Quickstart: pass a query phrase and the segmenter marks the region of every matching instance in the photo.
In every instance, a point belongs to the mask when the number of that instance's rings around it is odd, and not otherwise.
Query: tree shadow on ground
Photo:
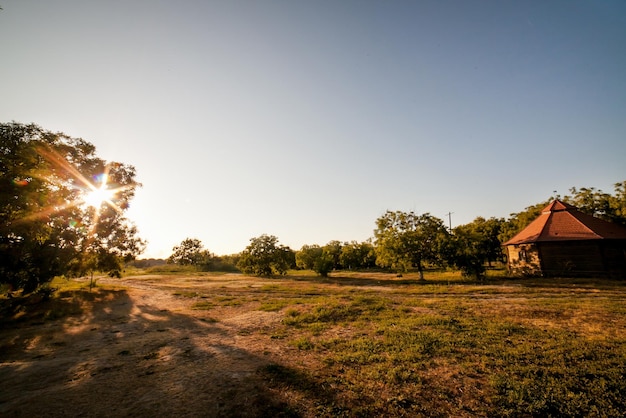
[[[341,286],[370,287],[388,287],[440,285],[480,286],[484,285],[507,286],[518,286],[532,288],[569,288],[576,287],[585,288],[608,289],[626,286],[626,280],[622,279],[596,278],[576,278],[568,277],[554,278],[528,277],[490,276],[478,281],[474,278],[460,277],[421,280],[414,275],[409,274],[404,277],[399,277],[391,273],[375,273],[370,276],[365,273],[355,276],[342,274],[341,271],[325,277],[319,276],[295,276],[289,275],[283,276],[296,282],[307,282],[319,284],[329,284]]]
[[[322,284],[330,284],[342,286],[369,287],[375,286],[378,287],[387,287],[431,285],[464,284],[477,284],[467,279],[453,279],[444,281],[438,280],[437,281],[398,277],[392,274],[387,274],[383,276],[379,274],[368,277],[359,276],[358,277],[342,275],[339,273],[337,274],[332,274],[327,277],[315,276],[286,276],[292,280],[302,282],[308,282]]]
[[[282,398],[282,393],[273,386],[276,376],[268,372],[267,365],[276,365],[275,361],[234,346],[233,332],[207,317],[187,315],[158,307],[158,300],[134,300],[126,290],[99,290],[92,292],[70,292],[4,318],[0,332],[0,416],[181,416],[232,417],[301,416],[301,408]],[[292,390],[310,396],[329,397],[333,394],[310,391],[316,384],[303,374],[289,382]],[[277,365],[286,374],[293,375],[286,366]],[[328,399],[317,399],[322,404]]]
[[[529,288],[541,288],[546,289],[550,288],[563,289],[579,288],[586,289],[593,289],[608,290],[621,287],[626,287],[626,282],[625,278],[619,279],[597,278],[582,278],[562,277],[558,278],[538,277],[520,277],[518,278],[506,277],[492,279],[489,284],[500,285],[519,286]]]

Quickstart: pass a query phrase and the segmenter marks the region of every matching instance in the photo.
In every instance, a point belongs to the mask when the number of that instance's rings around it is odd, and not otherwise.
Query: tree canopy
[[[419,271],[421,280],[423,279],[424,263],[438,263],[442,262],[441,249],[445,242],[448,232],[442,220],[427,213],[418,215],[413,212],[388,211],[377,219],[375,232],[377,264],[383,267],[389,267],[400,272],[405,272],[414,267]]]
[[[29,292],[58,275],[80,275],[95,269],[115,272],[120,270],[123,261],[131,260],[143,250],[145,243],[138,237],[136,227],[125,218],[124,214],[139,184],[135,179],[135,170],[132,166],[116,162],[108,162],[97,157],[95,147],[85,140],[47,131],[34,124],[2,123],[0,127],[0,280],[14,288]],[[92,201],[87,197],[101,192],[100,200]]]
[[[331,254],[330,255],[324,246],[324,248],[315,244],[313,245],[304,245],[300,250],[296,252],[296,267],[303,269],[309,269],[314,271],[324,277],[333,269],[333,258]]]
[[[258,237],[249,239],[251,242],[241,254],[238,265],[242,272],[262,276],[270,276],[274,274],[286,274],[287,270],[295,265],[295,254],[289,247],[279,244],[277,236],[264,234]]]
[[[167,262],[172,264],[187,265],[198,265],[203,261],[204,255],[202,242],[196,238],[186,238],[178,245],[173,247],[173,254],[168,258]]]
[[[373,245],[369,242],[362,242],[352,241],[343,244],[340,257],[341,266],[346,269],[361,269],[374,267],[376,263],[376,257]]]
[[[593,187],[583,187],[579,189],[572,187],[570,190],[571,196],[565,196],[564,201],[575,206],[581,211],[607,221],[626,226],[626,181],[622,181],[614,184],[614,188],[615,194],[611,195]]]
[[[477,279],[482,279],[485,271],[485,264],[504,259],[500,242],[498,238],[504,221],[503,219],[491,218],[487,220],[479,216],[471,223],[459,226],[454,229],[445,246],[444,257],[450,265],[457,267],[467,276],[473,276]]]

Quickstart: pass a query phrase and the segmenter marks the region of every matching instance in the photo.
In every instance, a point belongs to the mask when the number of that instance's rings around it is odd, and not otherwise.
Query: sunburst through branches
[[[84,197],[84,203],[90,206],[96,208],[100,208],[103,204],[116,205],[112,200],[116,194],[116,190],[109,188],[108,179],[108,174],[104,173],[97,176],[97,180],[100,184],[97,188],[96,185],[90,185],[90,190],[87,191]]]
[[[93,208],[88,230],[90,236],[95,229],[105,205],[110,207],[121,215],[124,211],[117,202],[124,191],[132,189],[136,183],[114,187],[110,176],[111,164],[105,165],[102,173],[95,175],[92,182],[66,159],[57,152],[48,148],[39,148],[37,152],[57,169],[70,175],[63,182],[65,186],[57,185],[61,187],[68,187],[77,191],[77,196],[73,200],[67,201],[63,204],[50,206],[23,219],[24,222],[34,218],[43,218],[48,217],[55,213],[74,207]],[[47,180],[54,184],[58,182],[58,178],[54,179],[48,178]]]

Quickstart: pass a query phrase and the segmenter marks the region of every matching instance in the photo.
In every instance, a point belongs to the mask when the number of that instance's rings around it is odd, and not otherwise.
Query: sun
[[[106,175],[102,175],[100,182],[101,183],[100,187],[91,186],[89,191],[85,194],[84,199],[84,203],[88,206],[96,208],[100,208],[104,203],[108,203],[112,204],[111,200],[114,196],[117,190],[113,189],[109,189],[107,184],[107,180],[108,180]]]
[[[97,188],[87,193],[84,199],[85,203],[89,206],[97,208],[106,202],[110,201],[113,196],[115,192],[114,190],[105,188]]]

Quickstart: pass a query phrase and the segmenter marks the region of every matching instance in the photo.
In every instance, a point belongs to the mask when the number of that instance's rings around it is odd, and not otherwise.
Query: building
[[[555,199],[542,212],[540,216],[510,240],[502,244],[506,248],[508,269],[512,275],[609,277],[626,278],[626,228],[583,213],[572,206]]]

